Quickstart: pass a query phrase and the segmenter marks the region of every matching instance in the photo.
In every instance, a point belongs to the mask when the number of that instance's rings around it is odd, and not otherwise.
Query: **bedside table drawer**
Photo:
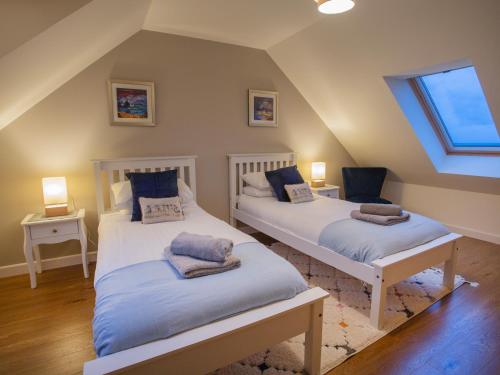
[[[35,225],[30,227],[31,237],[33,239],[38,239],[46,237],[50,237],[62,235],[73,234],[78,234],[78,223],[74,221],[70,222],[62,223],[55,223],[51,225],[50,223],[41,225]]]
[[[326,197],[333,198],[339,198],[339,195],[338,190],[327,190],[329,191],[325,191],[319,192],[319,195]]]

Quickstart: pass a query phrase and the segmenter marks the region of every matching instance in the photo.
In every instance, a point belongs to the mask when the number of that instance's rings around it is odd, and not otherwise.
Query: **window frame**
[[[500,147],[492,146],[480,147],[482,146],[454,146],[442,119],[437,109],[420,76],[414,76],[416,77],[409,78],[408,81],[416,96],[443,148],[448,155],[500,155]],[[461,68],[473,67],[471,66],[465,66]]]

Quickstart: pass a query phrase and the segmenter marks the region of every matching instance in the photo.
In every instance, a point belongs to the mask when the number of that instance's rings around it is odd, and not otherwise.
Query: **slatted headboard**
[[[274,153],[252,154],[229,154],[229,183],[230,205],[230,217],[232,222],[233,215],[232,213],[233,209],[237,209],[238,199],[243,190],[244,182],[240,175],[250,172],[268,171],[288,166],[296,165],[296,154],[292,152],[286,153]]]
[[[94,168],[96,192],[98,217],[105,212],[115,210],[115,205],[112,193],[110,187],[113,183],[126,180],[125,174],[129,172],[153,172],[177,169],[179,178],[185,181],[192,191],[196,201],[196,173],[195,164],[196,156],[171,156],[169,157],[152,157],[130,158],[108,159],[101,159],[93,160]],[[109,194],[110,207],[106,210],[105,203],[105,194]]]

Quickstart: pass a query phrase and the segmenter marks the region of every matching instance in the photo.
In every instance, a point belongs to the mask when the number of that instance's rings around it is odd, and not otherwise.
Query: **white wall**
[[[497,125],[500,129],[500,0],[494,0],[415,0],[411,1],[393,0],[357,1],[352,11],[324,19],[269,49],[269,53],[360,166],[386,166],[391,172],[388,178],[396,182],[387,185],[389,196],[400,198],[405,207],[431,216],[457,227],[467,228],[475,233],[484,233],[492,240],[500,235],[500,179],[450,173],[450,169],[437,171],[383,77],[405,74],[456,61],[470,60],[475,66]]]
[[[311,105],[360,166],[387,166],[392,172],[391,179],[408,183],[495,194],[500,194],[500,179],[437,172],[383,77],[403,74],[455,61],[469,60],[475,65],[496,123],[500,128],[500,0],[447,0],[431,1],[372,0],[358,1],[352,11],[324,19],[269,49],[269,54]]]
[[[500,244],[500,196],[496,195],[464,191],[459,190],[387,181],[384,186],[383,197],[400,204],[407,210],[426,215],[445,223],[451,230],[472,237]]]

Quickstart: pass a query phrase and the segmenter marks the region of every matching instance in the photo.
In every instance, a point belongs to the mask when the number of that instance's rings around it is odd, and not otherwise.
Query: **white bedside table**
[[[326,197],[332,198],[339,199],[339,186],[325,184],[325,186],[316,188],[315,187],[311,187],[311,191],[316,194]]]
[[[30,275],[31,288],[36,288],[37,284],[33,258],[34,251],[36,262],[36,269],[37,273],[42,273],[42,266],[40,258],[39,244],[49,244],[58,243],[73,239],[79,240],[81,245],[81,251],[84,275],[85,279],[89,277],[87,257],[87,231],[84,222],[85,210],[81,208],[78,212],[64,216],[49,218],[39,214],[30,214],[25,217],[21,223],[24,230],[24,252]]]

